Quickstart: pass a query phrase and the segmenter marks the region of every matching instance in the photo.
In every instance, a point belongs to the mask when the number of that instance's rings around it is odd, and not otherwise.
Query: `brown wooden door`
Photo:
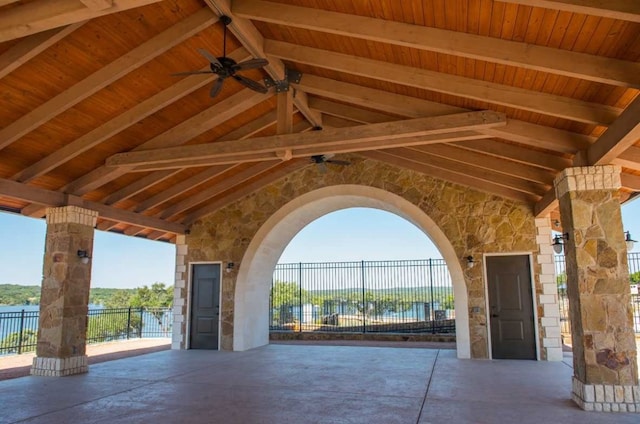
[[[190,349],[218,349],[219,316],[220,308],[219,304],[220,282],[220,264],[195,264],[192,269],[192,300],[190,329]]]
[[[515,255],[513,256],[491,256],[486,258],[488,282],[492,355],[493,359],[536,359],[536,351],[532,291],[529,255]]]

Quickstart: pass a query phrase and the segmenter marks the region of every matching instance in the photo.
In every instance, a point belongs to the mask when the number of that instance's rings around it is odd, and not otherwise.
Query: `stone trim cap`
[[[621,167],[616,165],[603,165],[601,166],[575,167],[565,169],[555,178],[554,183],[556,194],[556,198],[560,198],[568,192],[573,191],[604,190],[618,190],[621,186]]]
[[[62,223],[72,223],[90,226],[91,228],[95,227],[98,215],[97,211],[86,209],[76,206],[62,206],[64,207],[50,208],[46,208],[46,217],[47,225]]]

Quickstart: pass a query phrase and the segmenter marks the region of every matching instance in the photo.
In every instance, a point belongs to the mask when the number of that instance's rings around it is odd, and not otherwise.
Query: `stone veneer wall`
[[[343,184],[357,184],[379,188],[402,197],[420,208],[440,227],[451,243],[464,269],[468,298],[471,356],[477,358],[488,358],[488,338],[483,266],[478,265],[468,270],[463,258],[470,255],[480,259],[484,253],[511,252],[533,253],[535,264],[539,249],[536,243],[536,230],[534,218],[530,209],[527,205],[440,180],[409,170],[397,168],[380,162],[353,156],[351,166],[340,168],[331,167],[326,174],[319,173],[316,167],[311,166],[295,172],[195,222],[186,238],[186,263],[206,261],[230,261],[240,263],[247,248],[256,233],[269,217],[284,205],[301,195],[319,188]],[[222,274],[221,349],[231,350],[233,346],[235,280],[237,272]],[[176,297],[182,306],[176,306],[176,314],[187,317],[187,302],[189,291],[185,271],[177,274]],[[181,334],[180,347],[185,349],[186,323],[181,317],[177,330]],[[536,276],[536,292],[542,293],[540,282]],[[545,316],[542,309],[538,317]]]

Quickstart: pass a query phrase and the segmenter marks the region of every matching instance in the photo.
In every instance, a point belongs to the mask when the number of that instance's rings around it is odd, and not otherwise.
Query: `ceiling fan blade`
[[[222,87],[224,80],[223,78],[218,78],[213,84],[210,90],[210,97],[215,97],[220,91]]]
[[[341,160],[327,160],[324,162],[344,166],[351,165],[351,163],[347,161]]]
[[[259,83],[243,76],[239,75],[233,75],[233,78],[248,88],[261,93],[267,93],[268,89]]]
[[[216,66],[222,68],[222,65],[218,59],[206,50],[201,48],[199,48],[196,50],[212,64]]]
[[[205,71],[192,71],[180,72],[171,74],[171,76],[183,76],[201,74],[212,74],[213,72],[209,70]]]
[[[261,58],[257,58],[255,59],[250,59],[246,61],[237,64],[232,67],[237,71],[242,70],[255,69],[263,67],[269,64],[268,60]]]

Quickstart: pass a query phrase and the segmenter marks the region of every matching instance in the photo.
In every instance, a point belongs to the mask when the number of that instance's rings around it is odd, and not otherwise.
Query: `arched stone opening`
[[[368,207],[388,211],[406,219],[418,227],[433,241],[447,263],[453,284],[455,301],[456,320],[457,353],[459,358],[470,358],[471,354],[470,343],[467,292],[462,268],[453,246],[443,232],[429,216],[417,206],[402,197],[379,188],[359,185],[343,184],[318,189],[304,194],[285,204],[263,224],[251,241],[244,255],[236,283],[234,305],[233,350],[245,350],[268,344],[268,296],[274,268],[283,251],[292,239],[303,227],[322,216],[335,211],[351,207]]]

